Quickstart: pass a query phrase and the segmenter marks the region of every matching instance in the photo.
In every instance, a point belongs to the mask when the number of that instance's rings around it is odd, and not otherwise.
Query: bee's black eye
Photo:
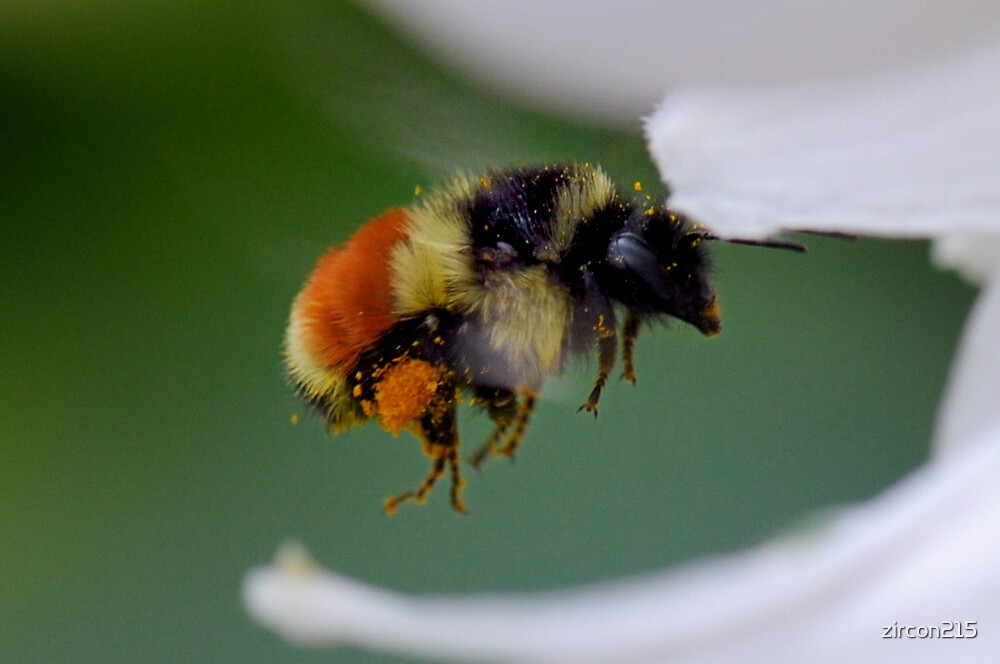
[[[608,248],[608,260],[611,266],[621,271],[621,274],[627,274],[629,279],[645,285],[656,296],[667,302],[673,298],[678,288],[667,265],[662,264],[654,249],[641,237],[634,233],[624,232],[613,238]]]

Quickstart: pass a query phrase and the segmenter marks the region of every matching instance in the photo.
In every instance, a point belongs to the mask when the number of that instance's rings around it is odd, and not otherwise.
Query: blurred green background
[[[289,304],[320,253],[370,217],[457,169],[534,160],[599,160],[623,182],[654,179],[638,137],[523,110],[450,77],[357,7],[335,2],[6,2],[0,9],[0,219],[2,223],[0,369],[0,662],[400,662],[396,658],[346,649],[335,653],[300,649],[259,628],[243,614],[240,598],[241,577],[290,537],[301,539],[321,563],[364,580],[409,592],[542,589],[609,578],[754,544],[825,506],[871,497],[925,459],[937,401],[973,290],[928,266],[925,243],[810,239],[809,255],[721,246],[716,251],[725,333],[710,341],[678,326],[639,339],[637,387],[611,384],[597,420],[575,411],[589,389],[593,367],[577,367],[550,385],[515,466],[497,461],[469,479],[470,516],[453,515],[442,490],[423,508],[407,507],[391,520],[380,513],[383,496],[414,486],[428,467],[412,437],[392,438],[373,425],[334,439],[297,404],[281,375],[279,350]],[[480,418],[464,421],[468,449],[484,437],[488,425]]]

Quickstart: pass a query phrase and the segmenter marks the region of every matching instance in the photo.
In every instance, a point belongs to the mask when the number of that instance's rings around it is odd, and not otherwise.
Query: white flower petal
[[[1000,232],[969,231],[957,227],[953,234],[938,235],[933,248],[934,259],[937,264],[956,268],[973,281],[984,283],[988,281],[1000,264]],[[993,394],[1000,394],[999,390]]]
[[[671,204],[724,235],[764,235],[779,229],[803,228],[901,237],[916,236],[941,237],[974,233],[1000,234],[1000,70],[1000,34],[992,46],[925,71],[903,73],[876,79],[772,91],[698,88],[680,89],[671,94],[646,124],[652,155],[674,193]],[[960,264],[966,260],[962,247],[952,246],[945,256]],[[975,260],[975,270],[984,271],[983,260]]]
[[[966,0],[960,4],[943,0],[883,0],[846,6],[838,0],[744,2],[740,0],[618,0],[577,0],[571,3],[533,0],[367,0],[369,4],[438,53],[450,65],[466,71],[473,79],[569,113],[591,115],[633,123],[636,117],[649,112],[672,84],[712,81],[770,83],[811,80],[819,76],[842,75],[896,63],[931,60],[954,45],[982,41],[992,27],[1000,26],[1000,6],[992,0]]]
[[[471,661],[568,662],[695,662],[784,661],[794,653],[796,662],[993,661],[1000,643],[995,628],[1000,618],[1000,492],[1000,426],[966,447],[964,454],[948,456],[921,469],[871,502],[845,511],[820,530],[664,574],[542,596],[406,597],[298,563],[259,568],[248,575],[243,591],[249,610],[258,620],[290,638],[313,645],[348,644],[427,657]],[[947,626],[949,622],[977,621],[976,639],[883,639],[884,627]]]
[[[957,267],[971,278],[996,282],[1000,275],[1000,77],[1000,35],[992,46],[941,64],[933,70],[877,80],[771,91],[705,89],[679,90],[670,96],[646,125],[652,153],[665,180],[673,187],[672,206],[689,214],[723,236],[765,236],[781,229],[807,229],[902,237],[935,238],[935,258],[941,264]],[[977,303],[950,379],[935,441],[938,450],[953,449],[1000,418],[996,405],[1000,389],[1000,352],[996,341],[1000,323],[1000,300],[995,287]]]
[[[1000,328],[1000,275],[996,275],[983,289],[967,322],[957,356],[953,361],[945,400],[938,418],[935,445],[937,451],[964,452],[967,441],[973,439],[1000,419],[1000,344],[997,339]]]

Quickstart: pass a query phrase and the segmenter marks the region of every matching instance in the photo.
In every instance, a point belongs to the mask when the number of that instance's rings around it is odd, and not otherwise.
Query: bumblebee
[[[392,514],[404,501],[423,503],[439,478],[450,473],[452,507],[465,512],[456,407],[463,399],[487,413],[495,428],[470,462],[477,467],[490,456],[514,456],[523,437],[545,377],[559,373],[570,357],[597,352],[597,376],[581,409],[597,414],[598,402],[621,348],[624,380],[635,383],[633,348],[644,321],[675,317],[710,337],[721,332],[717,296],[710,282],[706,240],[720,239],[649,197],[637,201],[622,194],[600,168],[589,164],[557,164],[539,167],[497,170],[476,178],[460,177],[409,207],[389,210],[360,228],[344,245],[324,255],[294,302],[285,340],[285,371],[300,395],[320,412],[334,433],[374,419],[395,436],[405,429],[417,436],[432,464],[429,473],[417,488],[386,499],[385,511]],[[780,241],[728,240],[798,250],[801,245]]]

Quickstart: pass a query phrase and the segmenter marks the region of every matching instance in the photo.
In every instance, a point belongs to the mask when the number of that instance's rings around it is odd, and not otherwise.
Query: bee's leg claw
[[[585,410],[593,414],[596,419],[598,412],[597,404],[598,405],[599,390],[596,397],[592,394],[588,401],[579,407],[577,411],[578,413]]]

